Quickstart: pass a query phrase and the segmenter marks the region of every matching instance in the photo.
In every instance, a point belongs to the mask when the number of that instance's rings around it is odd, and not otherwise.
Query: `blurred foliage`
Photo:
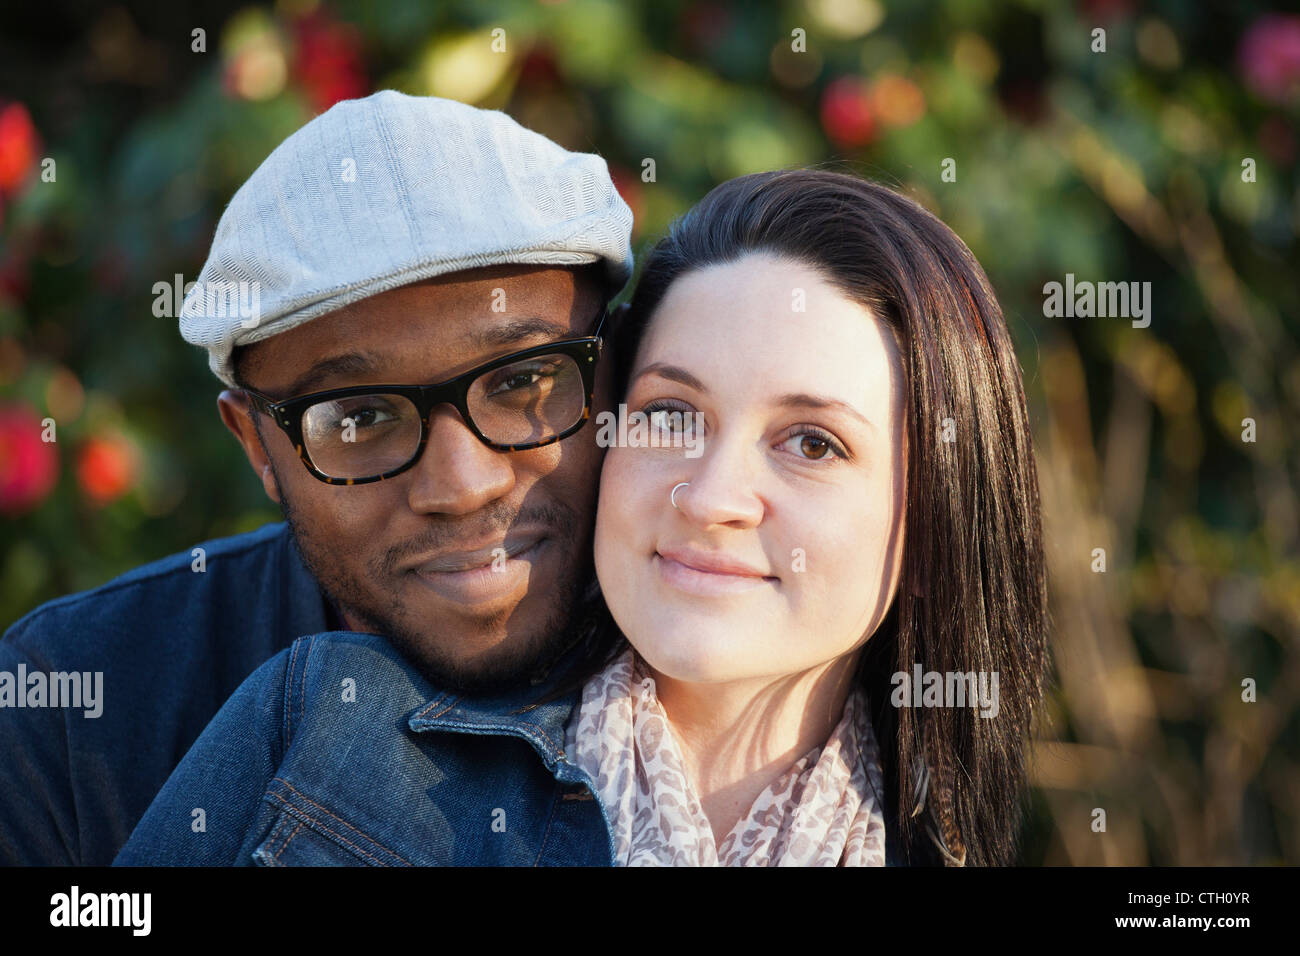
[[[1037,445],[1049,544],[1057,682],[1034,754],[1035,789],[1024,863],[1300,863],[1300,577],[1296,423],[1300,418],[1297,131],[1300,127],[1300,19],[1251,3],[1207,7],[1189,0],[985,3],[951,0],[885,5],[872,0],[792,0],[778,3],[473,0],[353,0],[179,10],[163,3],[105,7],[83,20],[56,5],[5,13],[0,52],[0,623],[58,595],[94,586],[142,562],[279,518],[214,412],[218,382],[157,306],[156,284],[196,278],[225,201],[281,139],[336,100],[388,87],[499,108],[569,148],[601,152],[635,214],[639,249],[716,182],[754,170],[831,161],[902,188],[954,227],[988,270],[1020,349]],[[1070,274],[1092,281],[1151,281],[1155,304],[1149,329],[1116,318],[1044,318],[1044,284]],[[1242,702],[1243,679],[1257,682],[1258,702]],[[1107,810],[1107,832],[1091,829],[1096,807]],[[57,441],[41,441],[49,418]]]

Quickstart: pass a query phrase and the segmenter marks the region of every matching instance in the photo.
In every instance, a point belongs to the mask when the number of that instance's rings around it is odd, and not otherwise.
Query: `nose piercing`
[[[689,484],[689,482],[681,482],[674,486],[670,495],[670,500],[674,508],[678,508],[675,501],[675,497],[678,489]]]

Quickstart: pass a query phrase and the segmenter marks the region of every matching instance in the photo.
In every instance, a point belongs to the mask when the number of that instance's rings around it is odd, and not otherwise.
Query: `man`
[[[570,153],[503,116],[449,101],[386,92],[336,105],[282,143],[237,193],[219,224],[209,258],[181,314],[182,335],[209,351],[212,371],[229,387],[218,399],[219,413],[287,521],[166,558],[86,593],[51,601],[15,623],[0,642],[0,674],[102,674],[102,713],[61,707],[0,707],[0,862],[105,865],[111,862],[167,777],[229,695],[261,664],[302,635],[345,630],[380,635],[427,679],[446,688],[489,694],[528,678],[541,682],[574,643],[579,592],[590,570],[590,541],[601,452],[586,419],[611,402],[595,343],[606,303],[630,276],[630,215],[598,156]],[[222,307],[234,287],[253,311]],[[445,391],[417,387],[449,382]]]

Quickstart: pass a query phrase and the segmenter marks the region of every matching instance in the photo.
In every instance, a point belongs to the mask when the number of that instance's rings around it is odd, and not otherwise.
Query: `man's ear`
[[[223,390],[219,395],[217,401],[219,413],[225,425],[240,443],[255,473],[260,479],[269,498],[279,505],[281,498],[270,460],[259,435],[253,417],[255,412],[246,394],[232,390]]]

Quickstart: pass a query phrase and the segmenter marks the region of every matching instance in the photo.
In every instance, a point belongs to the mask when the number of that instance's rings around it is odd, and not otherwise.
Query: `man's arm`
[[[18,675],[50,672],[46,663],[25,652],[15,642],[0,641],[0,680],[11,680],[13,698],[0,689],[0,865],[38,864],[55,865],[75,865],[81,863],[79,830],[74,795],[65,783],[70,777],[67,720],[82,720],[84,714],[51,707],[18,707],[17,694],[26,695],[26,687],[17,687]]]
[[[282,759],[285,689],[290,647],[262,665],[230,697],[173,772],[114,861],[115,866],[159,865],[164,866],[204,865],[221,866],[249,864],[239,851],[251,829],[261,820],[268,821],[275,813],[262,798]]]
[[[0,865],[110,865],[171,772],[233,691],[258,667],[301,635],[327,631],[325,605],[317,584],[300,562],[285,525],[276,524],[234,537],[204,541],[200,547],[137,568],[96,589],[47,602],[12,625],[0,639]],[[58,706],[48,696],[43,706],[29,707],[27,689],[15,687],[19,678],[44,680],[52,673],[98,689],[94,708]],[[23,695],[23,708],[5,700],[6,686]],[[207,564],[197,567],[192,555],[201,549]]]

